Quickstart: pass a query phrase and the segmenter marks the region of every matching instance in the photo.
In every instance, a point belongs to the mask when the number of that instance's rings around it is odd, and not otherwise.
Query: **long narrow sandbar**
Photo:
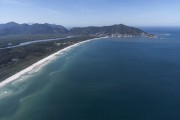
[[[42,59],[28,67],[21,71],[13,75],[6,79],[1,82],[0,83],[0,87],[4,86],[13,81],[19,78],[26,73],[30,72],[31,71],[33,72],[35,69],[38,70],[37,67],[40,68],[44,65],[46,64],[53,59],[58,55],[59,55],[64,52],[72,48],[81,44],[92,40],[96,40],[100,38],[93,38],[95,39],[90,39],[85,41],[79,42],[70,46],[69,46],[54,53],[48,56],[43,59]]]

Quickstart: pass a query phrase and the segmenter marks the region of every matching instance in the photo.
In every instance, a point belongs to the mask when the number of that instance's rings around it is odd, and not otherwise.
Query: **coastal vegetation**
[[[60,25],[46,24],[48,23],[42,24],[35,24],[31,25],[25,24],[20,24],[12,22],[4,24],[0,24],[0,81],[2,81],[8,77],[38,61],[38,60],[42,59],[47,56],[68,46],[72,45],[79,42],[94,38],[103,37],[154,37],[154,35],[148,33],[143,31],[143,30],[137,28],[131,27],[121,24],[109,26],[95,27],[92,26],[88,27],[76,27],[69,30],[64,27]],[[31,44],[24,44],[27,42],[42,40],[47,40],[45,39],[50,39],[51,40],[41,42],[39,42]],[[55,40],[52,40],[51,39],[56,38]],[[22,46],[19,44],[23,44]]]
[[[67,39],[52,41],[45,42],[28,45],[15,48],[7,49],[0,50],[0,81],[2,81],[6,78],[10,76],[31,65],[41,59],[42,59],[47,56],[68,46],[72,45],[79,42],[94,38],[95,37],[89,36],[80,36],[82,37],[67,38]]]

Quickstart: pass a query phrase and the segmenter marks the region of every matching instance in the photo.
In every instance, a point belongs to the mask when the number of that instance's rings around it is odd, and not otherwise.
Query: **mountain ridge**
[[[99,36],[101,37],[106,36],[110,36],[115,37],[113,36],[120,37],[141,36],[151,35],[148,33],[143,31],[143,30],[133,27],[127,26],[123,24],[114,24],[116,25],[107,26],[95,27],[97,26],[81,27],[76,27],[69,30],[71,34],[80,35],[86,35]]]
[[[106,36],[117,37],[127,37],[138,36],[153,37],[153,35],[146,32],[140,29],[122,24],[116,24],[114,25],[97,27],[97,26],[79,27],[75,27],[68,30],[68,29],[61,25],[59,25],[44,23],[45,24],[35,23],[30,25],[25,23],[23,24],[19,24],[14,22],[10,22],[5,24],[0,24],[0,36],[18,35],[22,35],[41,34],[59,34],[66,35],[85,36],[89,36],[102,37]]]
[[[67,32],[67,29],[64,27],[60,25],[56,25],[45,23],[43,24],[35,23],[31,25],[27,24],[23,23],[25,24],[19,24],[14,22],[10,22],[5,24],[0,24],[0,36],[15,35],[23,35],[40,34],[63,34]]]

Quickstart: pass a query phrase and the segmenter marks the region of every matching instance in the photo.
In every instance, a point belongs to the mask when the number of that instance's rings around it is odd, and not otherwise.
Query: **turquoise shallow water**
[[[8,96],[1,96],[0,101],[0,120],[122,120],[165,120],[180,119],[180,60],[180,38],[177,34],[168,36],[164,35],[157,39],[133,38],[109,38],[91,41],[69,50],[47,65],[43,67],[43,69],[35,73],[29,74],[22,77],[24,80],[11,83],[0,91],[6,89]]]

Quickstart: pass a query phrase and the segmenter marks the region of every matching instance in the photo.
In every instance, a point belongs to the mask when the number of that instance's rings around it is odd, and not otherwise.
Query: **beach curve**
[[[23,75],[31,71],[34,71],[35,69],[36,72],[45,65],[57,57],[57,55],[59,55],[64,52],[72,48],[80,45],[81,44],[94,40],[101,39],[99,38],[92,38],[94,39],[90,39],[85,41],[79,42],[64,48],[65,49],[62,49],[44,58],[40,60],[28,67],[13,75],[7,78],[1,82],[0,83],[0,87],[6,86],[9,82],[10,83],[15,80],[19,78]]]

